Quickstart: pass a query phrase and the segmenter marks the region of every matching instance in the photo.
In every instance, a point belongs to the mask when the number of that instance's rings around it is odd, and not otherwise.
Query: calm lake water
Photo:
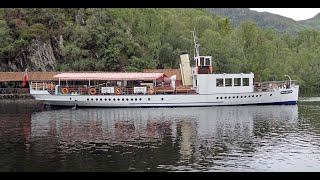
[[[0,171],[135,171],[269,171],[320,171],[320,97],[301,98],[298,105],[208,107],[194,108],[79,108],[75,109],[67,108],[54,108],[44,109],[41,104],[31,100],[11,101],[1,101],[0,110]]]

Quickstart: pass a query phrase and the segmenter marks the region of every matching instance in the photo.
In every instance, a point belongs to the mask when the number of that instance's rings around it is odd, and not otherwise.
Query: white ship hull
[[[182,107],[213,106],[236,105],[272,104],[297,104],[298,100],[299,86],[296,85],[289,89],[281,90],[276,90],[272,92],[263,92],[241,93],[226,93],[204,94],[170,94],[165,95],[161,94],[153,95],[61,95],[39,94],[31,94],[35,99],[42,101],[46,104],[51,105],[65,106],[100,107]]]

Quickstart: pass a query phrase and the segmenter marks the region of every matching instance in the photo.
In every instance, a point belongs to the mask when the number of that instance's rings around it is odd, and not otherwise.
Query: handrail
[[[274,83],[278,84],[283,83],[287,83],[290,81],[286,80],[282,80],[284,81],[268,81],[258,82],[254,82],[254,84],[267,84],[271,83],[276,84]],[[297,80],[291,80],[292,85],[294,82],[296,85]]]
[[[134,93],[134,87],[114,87],[114,93],[103,93],[101,89],[101,88],[106,86],[80,86],[66,85],[62,85],[57,88],[58,92],[57,94],[62,95],[105,95],[107,94],[116,95],[116,89],[119,88],[122,90],[120,95],[136,95],[147,94],[151,95],[160,94],[191,94],[195,93],[195,90],[191,89],[190,87],[182,87],[174,89],[173,88],[169,86],[163,87],[155,87],[151,88],[149,87],[145,93]],[[90,94],[90,88],[95,88],[96,91],[92,91]],[[63,94],[62,89],[67,88],[67,90]],[[153,93],[151,93],[150,89],[152,89]]]
[[[257,92],[264,91],[271,92],[280,89],[287,89],[292,88],[289,86],[293,86],[296,85],[297,80],[291,80],[291,84],[290,85],[289,81],[285,80],[286,81],[272,81],[258,82],[254,82],[254,91]]]

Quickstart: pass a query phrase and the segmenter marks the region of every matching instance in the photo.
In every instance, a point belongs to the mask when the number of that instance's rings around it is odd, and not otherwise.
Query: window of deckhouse
[[[200,66],[204,66],[204,57],[200,57]]]
[[[234,78],[234,86],[241,86],[241,78]]]
[[[232,78],[226,78],[225,81],[225,86],[232,86]]]
[[[249,78],[243,78],[243,83],[242,81],[243,86],[249,86]]]
[[[211,66],[210,62],[210,58],[205,58],[205,65],[207,66]]]
[[[224,87],[223,78],[217,78],[216,81],[216,87]]]

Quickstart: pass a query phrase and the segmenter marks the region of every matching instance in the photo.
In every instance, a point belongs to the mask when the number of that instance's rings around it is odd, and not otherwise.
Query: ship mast
[[[199,53],[199,48],[200,44],[196,43],[196,37],[195,28],[194,31],[191,31],[193,36],[194,44],[195,48],[194,46],[195,50],[194,53],[194,57],[200,56]]]
[[[194,57],[196,72],[198,74],[211,74],[213,70],[212,67],[212,57],[210,56],[200,56],[199,48],[200,46],[201,45],[196,42],[196,36],[195,29],[194,27],[194,31],[191,31],[193,36],[194,46],[195,51],[194,52]]]

